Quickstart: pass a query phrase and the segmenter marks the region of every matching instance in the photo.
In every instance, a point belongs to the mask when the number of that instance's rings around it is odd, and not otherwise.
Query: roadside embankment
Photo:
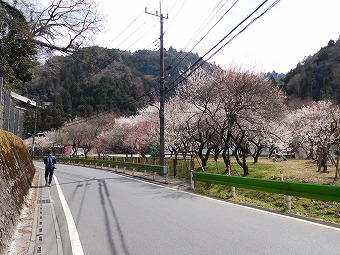
[[[35,171],[34,166],[26,145],[23,140],[11,133],[0,130],[0,241],[0,254],[4,254],[7,249],[11,241],[13,233],[20,215],[21,209],[24,203],[25,198],[28,193]]]

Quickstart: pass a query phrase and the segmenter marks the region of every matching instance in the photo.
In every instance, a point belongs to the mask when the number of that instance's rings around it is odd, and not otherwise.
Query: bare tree
[[[101,29],[101,18],[97,11],[97,3],[93,0],[20,0],[6,1],[0,0],[0,44],[2,45],[0,49],[0,74],[4,79],[5,86],[9,88],[14,87],[18,88],[26,82],[30,82],[33,77],[33,70],[39,56],[43,59],[48,55],[56,51],[67,53],[75,52],[79,48],[91,43],[92,36],[96,31]]]
[[[87,43],[91,41],[91,37],[100,27],[102,21],[98,12],[97,2],[93,0],[53,0],[37,2],[37,1],[22,0],[18,2],[13,6],[23,13],[29,26],[29,30],[26,33],[26,40],[33,42],[39,47],[51,50],[56,50],[64,52],[72,52],[83,46]]]

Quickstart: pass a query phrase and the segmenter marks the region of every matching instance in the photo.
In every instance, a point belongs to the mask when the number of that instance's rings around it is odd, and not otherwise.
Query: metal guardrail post
[[[193,178],[193,174],[194,170],[191,170],[190,178],[191,188],[192,189],[196,188],[195,187]]]
[[[286,206],[286,210],[290,211],[291,209],[292,202],[291,201],[291,196],[287,195],[285,196]],[[280,170],[280,177],[281,181],[284,181],[283,170]]]
[[[236,196],[236,188],[235,187],[231,187],[232,197],[235,198]]]
[[[167,166],[163,166],[163,173],[164,175],[168,175],[169,171],[169,167]]]
[[[286,198],[286,208],[288,211],[291,210],[291,204],[292,204],[291,200],[291,196],[287,195]]]

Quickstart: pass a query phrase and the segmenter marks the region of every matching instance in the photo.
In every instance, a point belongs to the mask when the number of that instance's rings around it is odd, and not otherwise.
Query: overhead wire
[[[260,9],[268,0],[266,0],[261,4],[252,12],[235,27],[225,36],[213,47],[188,68],[180,75],[168,85],[168,87],[167,92],[175,88],[176,87],[185,80],[201,66],[209,60],[239,35],[243,32],[252,24],[258,19],[263,16],[263,15],[277,4],[281,0],[276,0],[274,3],[258,16],[250,22],[240,31],[229,40],[222,46],[215,51],[208,59],[204,60],[204,58],[216,48],[231,34],[240,26]],[[83,61],[78,59],[72,54],[71,56],[80,61]]]
[[[139,41],[148,34],[152,31],[153,31],[153,30],[157,24],[153,24],[155,25],[151,27],[147,32],[143,33],[143,35],[141,36],[130,45],[130,46],[125,49],[128,50]]]
[[[255,22],[260,18],[267,12],[271,9],[278,3],[281,1],[279,0],[277,0],[274,2],[263,12],[250,22],[240,31],[229,40],[221,47],[212,54],[206,61],[210,60],[213,56],[215,56],[218,52],[224,48],[233,40],[243,32]]]
[[[145,48],[146,50],[150,49],[148,50],[154,51],[155,49],[159,49],[159,44],[158,42],[159,38],[156,39],[152,42],[146,47]],[[153,48],[150,47],[153,46]]]
[[[212,48],[195,62],[173,81],[171,82],[167,88],[167,92],[175,88],[176,87],[190,76],[200,67],[215,55],[239,35],[243,32],[251,25],[262,16],[276,5],[281,0],[277,0],[273,3],[263,12],[246,25],[244,28],[235,35],[221,47],[217,50],[206,60],[204,60],[205,55],[206,56],[212,51],[237,29],[240,26],[260,9],[268,0],[266,0],[263,2],[253,11],[245,18],[235,27],[225,36]],[[182,75],[185,74],[187,75]]]
[[[145,12],[141,12],[137,17],[133,19],[133,21],[128,24],[127,27],[125,27],[111,42],[105,47],[107,48],[122,35],[141,17],[144,13]],[[120,46],[130,38],[135,32],[139,30],[141,26],[142,26],[148,21],[146,21],[137,29],[133,32],[119,44],[116,48],[118,48]],[[149,0],[147,6],[145,7],[148,7],[150,3],[151,0]],[[129,48],[133,46],[131,44]],[[141,39],[143,37],[142,35]]]
[[[176,67],[194,50],[199,43],[203,41],[206,37],[216,26],[234,7],[239,0],[236,0],[231,6],[215,23],[204,35],[204,36],[200,38],[200,39],[192,48],[188,53],[187,51],[184,57],[183,57],[181,61],[179,61],[176,65]],[[220,10],[228,1],[219,9]]]
[[[135,22],[136,22],[139,17],[144,14],[143,13],[143,12],[138,16],[137,17],[137,18],[136,18],[123,30],[105,47],[107,48],[116,40],[126,31],[127,31],[130,26]]]
[[[253,11],[249,14],[248,14],[246,18],[245,18],[239,23],[226,35],[216,44],[207,52],[195,62],[188,68],[182,73],[185,73],[189,71],[196,65],[201,61],[203,60],[203,58],[216,48],[220,44],[232,33],[248,19],[264,5],[268,0],[265,0]],[[182,75],[181,75],[177,77],[170,85],[176,82]]]
[[[124,43],[133,35],[142,27],[153,17],[150,17],[136,29],[124,40],[116,47],[118,48]],[[146,34],[142,35],[145,36],[145,35]]]
[[[184,1],[179,9],[173,17],[171,17],[171,20],[169,24],[166,28],[165,30],[164,28],[164,33],[165,35],[167,31],[171,26],[180,12],[183,8],[184,4],[185,5],[187,1],[188,0]],[[172,6],[170,9],[169,13],[171,13],[172,10],[179,0],[177,0]]]
[[[125,32],[127,31],[129,27],[139,19],[144,13],[145,12],[141,12],[128,26],[124,29],[108,44],[106,48],[107,48]],[[89,117],[86,119],[89,119],[104,115],[108,113],[109,113],[109,111],[106,111],[102,112],[97,112],[96,114]],[[82,59],[80,59],[72,53],[67,53],[65,54],[80,62],[85,63]],[[147,93],[143,95],[136,98],[138,100],[143,97],[146,96],[147,96],[152,94],[156,92],[154,91],[149,92],[151,93]],[[134,33],[140,29],[144,24],[150,20],[150,18],[140,26],[134,31]],[[123,43],[134,34],[132,32],[120,45],[119,43],[118,47]],[[151,43],[152,44],[153,44],[160,38],[158,38]],[[151,0],[148,1],[147,8],[149,5]],[[156,24],[150,29],[151,31],[155,26]],[[129,46],[132,47],[132,46],[135,42]],[[155,47],[160,47],[156,45],[155,45]],[[132,100],[130,101],[134,101],[136,100]],[[145,36],[145,35],[146,34],[142,35]],[[51,69],[50,69],[51,71],[53,70]]]
[[[198,28],[195,33],[189,40],[186,44],[182,49],[182,51],[185,51],[189,46],[192,41],[198,36],[201,31],[207,27],[207,26],[211,21],[217,14],[219,10],[216,12],[215,13],[215,14],[212,18],[211,16],[214,12],[216,8],[220,3],[221,2],[220,0],[219,4],[218,4],[214,7],[212,11],[206,18]],[[230,0],[225,1],[227,2]],[[209,17],[210,19],[208,22]]]
[[[220,0],[217,5],[213,8],[212,12],[210,13],[202,23],[195,33],[189,40],[186,44],[176,56],[172,61],[173,61],[173,63],[169,63],[168,67],[170,66],[174,66],[173,69],[174,69],[181,64],[180,63],[186,59],[186,57],[192,52],[187,53],[183,58],[182,56],[182,52],[185,52],[187,48],[190,44],[199,34],[211,21],[217,14],[218,13],[220,9],[216,11],[214,16],[212,18],[211,16],[223,0]],[[181,56],[181,60],[178,63],[174,64],[172,64],[180,58]],[[227,0],[225,4],[221,7],[223,8],[223,6],[230,0]],[[211,19],[208,21],[209,17]],[[169,27],[166,29],[167,30]]]

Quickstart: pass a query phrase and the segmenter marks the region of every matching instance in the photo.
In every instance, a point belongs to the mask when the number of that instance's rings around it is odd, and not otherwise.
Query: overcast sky
[[[168,49],[171,46],[177,50],[197,52],[201,56],[207,54],[205,59],[210,58],[209,62],[218,64],[225,69],[232,65],[244,68],[254,68],[258,71],[269,72],[273,70],[285,73],[294,68],[305,56],[312,55],[327,44],[330,39],[338,40],[340,33],[340,0],[282,0],[234,39],[228,43],[230,39],[256,17],[266,10],[275,0],[268,1],[263,7],[231,34],[227,36],[234,28],[261,4],[264,0],[163,0],[161,2],[162,14],[169,19],[164,19],[164,48]],[[145,6],[149,13],[160,15],[160,0],[123,0],[119,1],[105,0],[99,0],[99,7],[106,20],[106,25],[104,31],[96,37],[98,46],[134,51],[141,49],[157,50],[159,46],[160,23],[158,17],[145,13]],[[209,53],[211,49],[221,41],[226,36],[225,40]],[[225,48],[218,50],[227,43]]]

